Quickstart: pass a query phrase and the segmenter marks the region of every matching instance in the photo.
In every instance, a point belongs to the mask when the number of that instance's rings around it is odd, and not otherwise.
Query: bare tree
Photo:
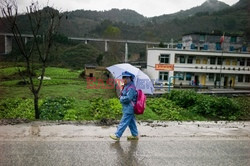
[[[26,84],[28,81],[28,86],[33,95],[34,99],[35,118],[39,120],[40,112],[38,106],[39,95],[43,82],[45,72],[48,59],[52,45],[54,36],[58,29],[62,15],[58,11],[48,7],[44,10],[40,10],[39,7],[38,2],[31,2],[30,6],[26,7],[26,12],[25,14],[28,18],[28,22],[32,37],[31,43],[29,47],[26,44],[23,37],[18,24],[17,21],[19,19],[18,14],[18,8],[17,4],[15,0],[4,0],[0,5],[2,16],[1,20],[4,20],[5,25],[8,26],[18,47],[19,52],[25,60],[25,66],[27,74],[26,78],[23,74],[22,78]],[[38,54],[40,60],[38,61],[41,74],[40,73],[40,78],[37,84],[33,75],[34,71],[33,70],[33,64],[32,62],[34,54]]]

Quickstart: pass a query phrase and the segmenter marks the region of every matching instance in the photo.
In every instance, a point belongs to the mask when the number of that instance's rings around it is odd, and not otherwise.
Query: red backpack
[[[138,115],[141,114],[143,114],[146,107],[146,96],[142,91],[141,89],[137,90],[136,89],[135,86],[130,86],[126,89],[128,90],[130,87],[136,90],[137,91],[137,100],[135,105],[133,102],[134,101],[131,101],[133,106],[134,106],[134,113]]]

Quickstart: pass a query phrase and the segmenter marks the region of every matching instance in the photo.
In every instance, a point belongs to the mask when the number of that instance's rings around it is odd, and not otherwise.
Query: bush
[[[106,99],[99,98],[95,98],[90,101],[91,103],[90,110],[91,108],[94,118],[95,119],[99,119],[97,120],[106,119],[117,119],[121,117],[122,113],[122,107],[119,100],[115,98],[106,100]]]
[[[179,106],[183,108],[187,108],[191,106],[195,105],[197,98],[198,94],[195,91],[191,90],[172,90],[167,96],[167,98],[171,100],[177,104]]]
[[[67,112],[68,109],[72,108],[73,99],[72,98],[64,97],[57,97],[55,98],[49,98],[45,99],[43,103],[40,108],[40,113],[41,111],[40,117],[41,119],[48,120],[62,120]]]
[[[236,120],[240,115],[240,106],[237,102],[232,99],[224,97],[216,97],[204,95],[199,95],[199,98],[197,98],[196,105],[191,108],[190,109],[195,112],[208,117],[221,119],[228,120]]]
[[[184,109],[178,106],[172,101],[168,100],[164,98],[155,98],[151,99],[147,99],[147,107],[148,107],[160,117],[160,120],[182,120],[183,118],[181,114],[181,112],[185,111]]]
[[[31,120],[35,119],[35,113],[34,109],[33,100],[29,99],[22,99],[18,98],[20,99],[6,99],[1,101],[0,104],[0,119],[17,119],[15,118],[27,119]]]
[[[64,120],[77,120],[78,119],[78,115],[77,117],[78,112],[77,111],[73,109],[68,109],[70,110],[67,110],[65,115],[63,119]]]

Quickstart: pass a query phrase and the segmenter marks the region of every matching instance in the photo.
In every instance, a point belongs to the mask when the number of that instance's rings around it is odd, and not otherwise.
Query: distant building
[[[248,46],[244,45],[243,38],[242,36],[238,36],[234,34],[228,35],[230,34],[225,34],[224,37],[224,41],[221,45],[220,41],[222,36],[222,34],[204,33],[193,33],[189,34],[183,35],[182,40],[182,44],[179,44],[179,49],[192,50],[201,50],[218,51],[222,50],[226,52],[247,52],[247,47]]]
[[[103,79],[105,80],[109,78],[109,75],[107,70],[106,67],[97,66],[93,65],[85,65],[84,72],[86,78],[88,77],[90,78]]]
[[[242,40],[242,37],[234,36],[225,36],[224,43],[220,46],[220,36],[212,35],[202,33],[200,34],[194,34],[184,35],[182,39],[182,43],[177,45],[177,47],[172,49],[164,48],[147,48],[147,67],[145,71],[154,81],[154,83],[160,82],[168,85],[169,77],[180,76],[182,78],[174,78],[171,82],[175,85],[187,85],[193,86],[197,85],[202,86],[230,87],[230,85],[233,87],[250,88],[250,54],[247,49]]]

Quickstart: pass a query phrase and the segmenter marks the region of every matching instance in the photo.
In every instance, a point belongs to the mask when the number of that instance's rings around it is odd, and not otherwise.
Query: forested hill
[[[249,0],[240,0],[237,4],[230,6],[222,2],[215,0],[208,0],[200,6],[195,7],[185,11],[181,11],[170,15],[164,15],[157,17],[147,18],[131,10],[121,10],[115,9],[108,11],[99,12],[95,11],[87,11],[81,10],[65,13],[68,17],[68,19],[63,20],[61,31],[68,36],[78,36],[119,38],[141,40],[147,40],[168,41],[172,38],[178,41],[183,34],[193,32],[209,32],[216,30],[223,32],[236,33],[242,34],[248,37],[248,41],[250,41],[249,34],[249,20],[250,16],[249,11]]]
[[[230,7],[230,6],[223,2],[222,2],[215,0],[206,0],[202,5],[195,7],[192,8],[184,11],[182,10],[176,13],[163,15],[151,18],[152,21],[160,23],[173,20],[174,19],[184,19],[198,14],[207,13],[211,13],[219,11]]]
[[[222,2],[215,0],[208,0],[201,5],[185,11],[181,11],[173,14],[159,16],[157,17],[148,18],[132,10],[125,9],[121,10],[117,9],[113,9],[108,11],[100,11],[78,10],[64,13],[65,16],[61,23],[60,32],[66,36],[81,37],[102,37],[113,38],[158,41],[168,41],[172,38],[177,41],[180,40],[182,35],[186,33],[197,32],[210,32],[215,30],[223,32],[236,33],[243,34],[250,42],[249,31],[250,27],[249,0],[240,0],[237,4],[230,6]],[[21,26],[21,30],[26,33],[29,33],[29,28],[25,16],[19,16],[19,22]],[[4,27],[0,25],[0,31],[4,31]]]

